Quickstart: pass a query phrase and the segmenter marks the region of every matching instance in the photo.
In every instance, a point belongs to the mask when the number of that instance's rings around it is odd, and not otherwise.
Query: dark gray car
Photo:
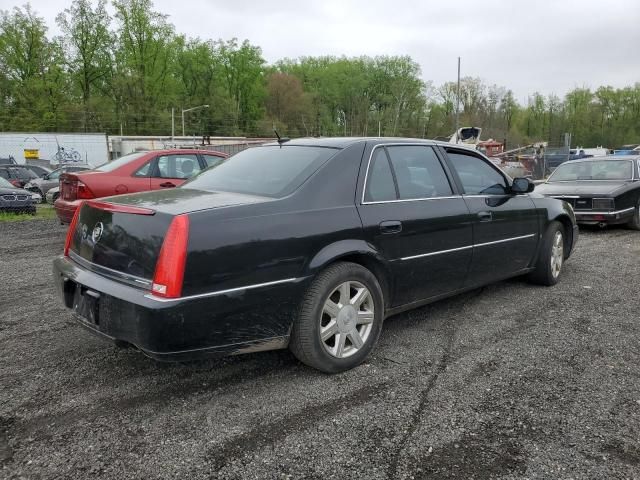
[[[59,186],[59,178],[62,173],[82,171],[91,169],[90,167],[81,165],[70,165],[61,167],[55,170],[41,178],[33,179],[25,185],[25,189],[35,193],[39,193],[44,200],[48,191],[52,188]]]
[[[0,178],[0,212],[5,212],[28,213],[35,214],[36,208],[32,197],[32,193],[23,189],[15,187],[7,180],[1,177]]]

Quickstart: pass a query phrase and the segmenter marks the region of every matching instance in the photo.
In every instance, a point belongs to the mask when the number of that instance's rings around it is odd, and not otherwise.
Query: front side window
[[[48,175],[48,179],[51,180],[58,180],[60,175],[62,172],[62,170],[58,169],[59,170],[55,170]]]
[[[406,145],[408,146],[391,146],[387,147],[397,184],[400,199],[419,199],[452,195],[452,190],[443,168],[434,151],[431,147]]]
[[[288,195],[295,190],[317,170],[339,151],[333,148],[292,145],[284,146],[263,146],[246,149],[213,167],[207,169],[200,175],[184,184],[182,188],[187,188],[211,191],[223,191],[278,198]]]
[[[459,177],[464,188],[465,193],[469,195],[502,195],[508,193],[508,189],[505,177],[492,166],[479,157],[455,151],[447,151],[450,160]]]
[[[187,179],[192,177],[199,173],[201,169],[198,160],[197,155],[191,154],[179,154],[175,155],[165,155],[158,157],[154,176],[160,178]]]

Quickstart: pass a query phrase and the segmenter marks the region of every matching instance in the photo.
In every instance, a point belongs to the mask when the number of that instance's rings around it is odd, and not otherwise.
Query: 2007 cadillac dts
[[[291,140],[248,149],[192,179],[181,188],[87,201],[78,209],[70,227],[64,253],[54,264],[55,281],[67,307],[72,308],[81,324],[93,332],[120,345],[132,345],[155,359],[170,360],[289,347],[301,361],[325,372],[337,372],[354,367],[365,359],[377,341],[385,317],[488,283],[523,274],[541,285],[555,285],[563,264],[575,246],[578,235],[574,214],[567,202],[532,194],[533,186],[527,179],[510,179],[476,151],[449,144],[410,139],[330,138]]]

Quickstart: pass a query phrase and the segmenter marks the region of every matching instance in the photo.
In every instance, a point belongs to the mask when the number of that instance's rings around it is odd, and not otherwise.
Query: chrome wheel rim
[[[345,358],[353,355],[363,348],[370,336],[372,330],[374,318],[374,303],[371,293],[362,283],[354,281],[346,281],[337,286],[325,299],[320,317],[319,334],[321,342],[326,351],[335,358]]]
[[[556,278],[559,276],[562,266],[564,258],[564,253],[563,236],[561,232],[557,231],[554,236],[553,239],[551,255],[551,272],[554,278]]]

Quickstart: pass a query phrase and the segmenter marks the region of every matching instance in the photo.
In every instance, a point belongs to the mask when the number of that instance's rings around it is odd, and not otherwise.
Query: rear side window
[[[211,167],[216,165],[218,164],[224,160],[224,158],[217,156],[204,154],[203,157],[206,163],[207,167]]]
[[[365,202],[377,202],[393,200],[397,200],[397,193],[395,188],[393,176],[389,162],[384,148],[376,148],[372,157],[371,164],[369,168],[367,184],[365,194]]]
[[[471,195],[502,195],[507,193],[507,186],[505,178],[497,170],[482,159],[478,157],[455,151],[448,151],[448,155],[462,183],[466,194]]]
[[[400,199],[419,199],[452,195],[452,190],[442,166],[435,153],[431,147],[406,145],[408,146],[391,146],[387,148],[397,183]]]

